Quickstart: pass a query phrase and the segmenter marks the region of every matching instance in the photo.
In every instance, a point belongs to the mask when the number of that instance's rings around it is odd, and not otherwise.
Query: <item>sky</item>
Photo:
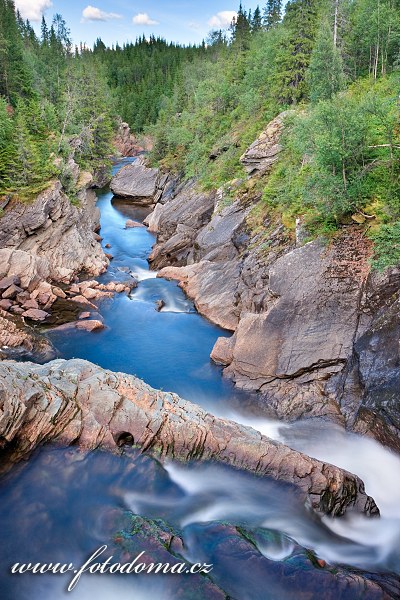
[[[208,32],[213,29],[227,28],[239,5],[239,0],[71,0],[15,0],[15,4],[24,18],[28,18],[34,26],[38,27],[43,13],[49,22],[55,13],[60,13],[66,21],[71,31],[74,44],[84,43],[91,47],[98,36],[109,46],[118,42],[121,46],[124,42],[133,41],[143,34],[147,37],[151,34],[184,44],[199,43],[206,37]],[[243,0],[244,9],[254,9],[257,5],[264,6],[264,0]]]

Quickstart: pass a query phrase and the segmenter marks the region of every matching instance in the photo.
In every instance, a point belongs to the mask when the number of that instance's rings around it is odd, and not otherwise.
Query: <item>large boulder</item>
[[[341,515],[349,508],[365,514],[377,514],[377,508],[373,500],[365,494],[363,483],[355,476],[334,466],[315,460],[263,436],[253,429],[213,416],[198,406],[183,400],[175,394],[155,390],[134,376],[111,372],[82,360],[57,361],[41,366],[30,363],[0,362],[0,441],[3,448],[2,465],[3,470],[22,458],[40,444],[51,441],[66,445],[74,444],[88,450],[101,447],[110,450],[115,450],[128,441],[163,458],[169,457],[179,460],[214,460],[292,484],[304,500],[308,500],[315,510],[328,514]]]
[[[140,163],[134,162],[121,169],[113,178],[110,185],[112,192],[117,196],[127,198],[141,205],[150,205],[155,203],[159,173],[158,169],[148,168]]]

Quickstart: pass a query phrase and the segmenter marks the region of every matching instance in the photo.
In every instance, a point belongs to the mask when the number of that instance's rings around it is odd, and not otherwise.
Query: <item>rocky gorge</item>
[[[178,176],[147,167],[142,159],[124,167],[114,176],[110,189],[128,205],[146,207],[145,225],[158,237],[148,260],[158,279],[177,281],[202,316],[233,334],[219,337],[210,355],[236,387],[253,393],[258,414],[280,421],[321,420],[371,437],[395,450],[399,448],[397,400],[399,386],[397,293],[400,283],[400,273],[395,268],[383,274],[370,273],[371,246],[361,226],[348,226],[329,245],[320,239],[305,243],[300,222],[296,233],[290,232],[270,214],[254,223],[259,199],[254,182],[266,176],[281,150],[279,140],[284,124],[284,114],[272,122],[241,159],[250,178],[244,182],[233,181],[229,190],[202,191],[194,181],[183,182]],[[0,438],[3,472],[9,474],[43,445],[71,446],[85,454],[97,450],[126,455],[134,448],[164,464],[170,460],[225,465],[288,485],[316,518],[347,515],[379,516],[379,508],[358,476],[293,449],[233,420],[219,417],[176,394],[153,389],[135,376],[111,371],[82,360],[50,360],[54,355],[49,336],[43,336],[26,323],[48,318],[59,301],[76,306],[75,318],[57,328],[62,334],[86,329],[88,337],[104,327],[99,305],[116,294],[129,296],[144,285],[119,266],[122,279],[111,281],[91,279],[104,273],[112,258],[102,250],[93,178],[86,174],[77,174],[80,203],[74,206],[56,181],[30,205],[8,204],[0,220],[2,310],[0,314],[2,355],[0,365]],[[323,569],[326,597],[395,598],[398,591],[398,575],[372,576],[365,571],[349,571],[340,567],[340,578],[314,556],[309,565],[306,548],[298,546],[294,555],[312,571],[310,593],[315,593],[319,569]],[[252,535],[214,524],[220,535],[221,545],[258,553]],[[154,552],[154,540],[168,538],[168,528],[160,522],[145,520],[141,526],[145,541]],[[6,360],[20,347],[24,357],[39,358],[44,365]],[[143,235],[135,214],[123,227]],[[227,580],[214,590],[215,597],[226,597]],[[276,565],[297,577],[285,558]],[[184,545],[184,540],[174,533],[175,543]],[[132,543],[132,531],[123,534]]]
[[[152,268],[158,270],[158,276],[177,280],[201,314],[220,326],[234,332],[232,338],[219,338],[211,354],[213,360],[224,367],[224,375],[232,379],[239,388],[258,392],[260,405],[268,416],[291,421],[301,418],[321,418],[376,439],[396,450],[400,449],[398,401],[400,382],[397,309],[400,286],[400,271],[396,267],[381,273],[371,271],[370,263],[372,248],[363,225],[349,224],[330,242],[318,239],[304,243],[306,236],[299,218],[296,232],[291,232],[270,213],[260,214],[260,197],[255,190],[260,177],[267,177],[282,148],[279,143],[286,112],[273,120],[240,159],[249,177],[243,182],[233,181],[228,190],[200,191],[195,181],[181,182],[178,177],[133,164],[120,175],[130,181],[124,192],[135,203],[140,195],[132,188],[151,181],[150,200],[156,206],[145,222],[158,238],[149,259]]]

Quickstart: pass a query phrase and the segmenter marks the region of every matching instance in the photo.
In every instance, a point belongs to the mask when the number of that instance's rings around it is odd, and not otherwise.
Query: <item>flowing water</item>
[[[213,464],[187,465],[168,463],[163,467],[155,460],[131,450],[119,458],[99,451],[85,455],[72,448],[67,450],[48,448],[38,450],[28,462],[17,466],[0,483],[1,529],[0,563],[7,566],[19,562],[69,562],[79,565],[98,547],[111,541],[116,532],[116,517],[131,513],[151,519],[162,519],[177,531],[185,543],[181,553],[188,562],[214,562],[213,580],[237,600],[296,600],[296,582],[279,575],[271,576],[271,564],[290,556],[298,544],[315,552],[317,556],[331,564],[343,564],[374,572],[385,571],[400,573],[400,481],[395,477],[400,468],[400,458],[374,442],[316,422],[285,425],[254,416],[251,397],[234,389],[222,376],[219,368],[211,363],[209,356],[217,337],[231,335],[201,318],[176,284],[158,278],[148,269],[147,258],[155,239],[145,228],[125,229],[126,219],[143,220],[146,211],[115,200],[109,190],[99,192],[103,244],[110,244],[114,259],[101,281],[139,279],[139,285],[129,296],[123,295],[102,302],[99,311],[107,328],[95,334],[77,331],[48,333],[63,358],[80,357],[113,370],[135,374],[157,388],[176,392],[185,398],[202,405],[215,414],[232,418],[310,455],[358,474],[366,483],[367,492],[374,496],[381,510],[382,519],[369,519],[352,515],[342,519],[319,519],[301,503],[291,487]],[[71,594],[64,590],[71,577],[5,574],[0,572],[0,598],[6,600],[51,600],[70,596],[78,600],[130,598],[135,600],[189,598],[190,582],[184,583],[182,594],[176,578],[156,576],[137,577],[85,576]],[[252,551],[257,557],[257,570],[248,569],[249,553],[235,551],[235,542],[227,545],[228,533],[226,522],[243,527],[253,534]],[[158,299],[166,303],[160,313],[155,309]],[[279,533],[265,537],[261,533],[272,530]],[[311,587],[309,598],[320,598]],[[352,598],[338,592],[336,598]]]

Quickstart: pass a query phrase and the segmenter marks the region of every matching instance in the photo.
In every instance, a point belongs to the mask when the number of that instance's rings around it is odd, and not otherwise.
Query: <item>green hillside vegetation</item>
[[[184,172],[186,178],[197,177],[205,188],[216,187],[245,176],[239,161],[240,156],[273,117],[282,111],[291,109],[283,141],[284,150],[271,175],[256,184],[263,196],[262,207],[284,215],[284,223],[294,228],[296,216],[304,216],[311,235],[330,234],[344,223],[365,221],[376,244],[377,256],[374,264],[380,268],[400,261],[400,199],[399,176],[400,142],[400,3],[396,0],[293,0],[287,4],[285,16],[268,20],[272,5],[279,5],[275,15],[280,14],[280,2],[268,2],[261,27],[241,8],[229,43],[217,32],[210,41],[215,52],[196,58],[191,65],[184,65],[173,95],[165,99],[157,123],[149,129],[155,139],[153,163]]]
[[[334,234],[341,226],[354,222],[362,224],[375,242],[377,268],[400,262],[400,200],[399,179],[400,137],[400,0],[289,0],[284,13],[282,0],[269,0],[251,13],[240,4],[238,15],[228,31],[213,31],[201,46],[183,47],[152,36],[121,47],[107,48],[99,38],[93,48],[72,48],[68,27],[59,14],[49,25],[43,20],[39,37],[28,22],[22,21],[11,0],[0,0],[0,193],[14,193],[23,198],[38,192],[52,177],[60,177],[73,198],[67,161],[72,154],[82,168],[97,168],[111,152],[111,142],[119,117],[127,121],[135,133],[150,134],[155,142],[150,162],[189,178],[196,177],[205,190],[225,185],[228,191],[231,180],[241,180],[244,191],[248,185],[239,158],[272,118],[289,108],[280,159],[270,174],[255,182],[254,197],[261,197],[256,211],[282,218],[287,228],[294,228],[296,217],[304,217],[310,236]]]

